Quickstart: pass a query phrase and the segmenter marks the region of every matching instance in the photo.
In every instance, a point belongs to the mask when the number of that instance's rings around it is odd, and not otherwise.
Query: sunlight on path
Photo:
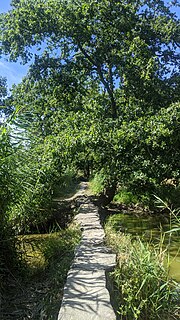
[[[82,238],[80,243],[75,252],[75,257],[72,265],[67,277],[67,281],[64,290],[64,296],[58,318],[58,320],[115,320],[116,318],[115,314],[110,302],[110,296],[106,286],[106,271],[112,270],[115,266],[116,262],[116,258],[115,254],[112,254],[108,248],[104,246],[104,239],[105,235],[99,219],[98,209],[88,199],[80,206],[78,215],[75,217],[75,221],[80,225],[82,231]],[[87,184],[83,183],[76,196],[85,195]]]

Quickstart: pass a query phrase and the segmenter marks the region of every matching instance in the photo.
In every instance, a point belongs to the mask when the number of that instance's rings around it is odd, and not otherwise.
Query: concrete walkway
[[[87,199],[87,203],[85,203],[80,206],[79,213],[75,219],[83,231],[81,241],[75,252],[75,257],[72,265],[67,277],[67,281],[64,290],[64,294],[60,311],[58,316],[58,320],[115,320],[116,318],[114,311],[111,305],[109,293],[106,287],[106,271],[112,270],[116,262],[116,256],[110,252],[108,248],[104,246],[104,231],[100,223],[98,212],[98,209],[91,203]]]

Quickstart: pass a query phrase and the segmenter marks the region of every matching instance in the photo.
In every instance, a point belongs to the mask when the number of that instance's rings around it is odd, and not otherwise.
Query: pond
[[[165,250],[166,248],[169,255],[170,260],[169,271],[169,275],[176,281],[180,282],[180,232],[176,232],[168,233],[170,229],[169,219],[162,215],[158,216],[152,215],[148,215],[146,216],[134,213],[131,214],[127,213],[121,213],[113,215],[112,221],[113,225],[117,231],[119,231],[133,235],[136,238],[138,235],[143,241],[150,242],[156,244],[163,240],[163,246]],[[167,257],[165,262],[167,266]]]

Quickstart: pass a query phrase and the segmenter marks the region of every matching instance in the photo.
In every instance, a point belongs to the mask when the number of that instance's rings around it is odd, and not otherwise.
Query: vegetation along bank
[[[38,260],[44,270],[39,274],[46,276],[54,257],[53,251],[60,247],[57,255],[61,266],[62,259],[71,252],[79,239],[79,231],[66,229],[74,215],[71,207],[63,209],[55,205],[54,199],[64,194],[67,189],[82,176],[93,181],[99,197],[95,204],[102,208],[107,207],[113,199],[119,202],[121,206],[133,204],[151,212],[156,216],[160,212],[170,217],[171,231],[178,232],[179,227],[180,189],[179,181],[180,137],[180,104],[179,100],[180,82],[178,65],[179,31],[179,19],[171,9],[172,5],[160,0],[104,1],[90,0],[86,1],[44,0],[12,0],[10,11],[0,14],[0,56],[5,56],[12,62],[20,61],[29,66],[27,74],[18,85],[14,85],[10,91],[7,87],[7,80],[0,75],[0,122],[0,296],[0,304],[2,311],[7,289],[17,287],[17,282],[23,293],[22,278],[33,273],[22,247],[30,251],[36,247]],[[122,319],[153,319],[158,319],[163,314],[164,319],[178,319],[176,307],[178,298],[173,294],[173,285],[163,272],[154,250],[138,239],[136,244],[128,237],[114,231],[107,220],[108,240],[114,239],[116,253],[122,252],[124,259],[118,261],[118,267],[113,276],[115,288],[120,292],[121,309],[117,308]],[[37,312],[33,313],[36,308],[30,305],[25,318],[38,319],[49,319],[53,311],[43,311],[46,303],[37,307]],[[14,309],[5,319],[23,319],[18,313],[20,308],[16,301]],[[145,269],[137,271],[135,261],[141,261]],[[63,269],[59,282],[61,287],[65,274]],[[41,295],[42,290],[37,287],[33,292]],[[68,263],[63,263],[66,272],[73,254]],[[131,291],[131,280],[136,293]],[[49,291],[45,290],[44,297],[45,301]],[[36,239],[33,235],[38,233],[40,240]],[[51,235],[40,236],[43,232]],[[27,233],[30,237],[22,240]],[[59,232],[58,237],[52,231]],[[67,253],[63,246],[69,248]]]

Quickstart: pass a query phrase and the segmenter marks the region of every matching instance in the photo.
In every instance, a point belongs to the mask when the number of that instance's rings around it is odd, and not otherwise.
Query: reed
[[[116,232],[111,224],[111,220],[110,218],[105,227],[108,246],[111,246],[117,255],[117,266],[110,276],[113,283],[116,298],[117,312],[119,319],[124,320],[132,320],[136,319],[140,320],[169,319],[178,319],[178,301],[179,297],[176,282],[168,278],[168,270],[165,269],[163,262],[165,253],[160,243],[158,248],[149,244],[144,244],[139,238],[133,241],[131,236],[120,232]]]

